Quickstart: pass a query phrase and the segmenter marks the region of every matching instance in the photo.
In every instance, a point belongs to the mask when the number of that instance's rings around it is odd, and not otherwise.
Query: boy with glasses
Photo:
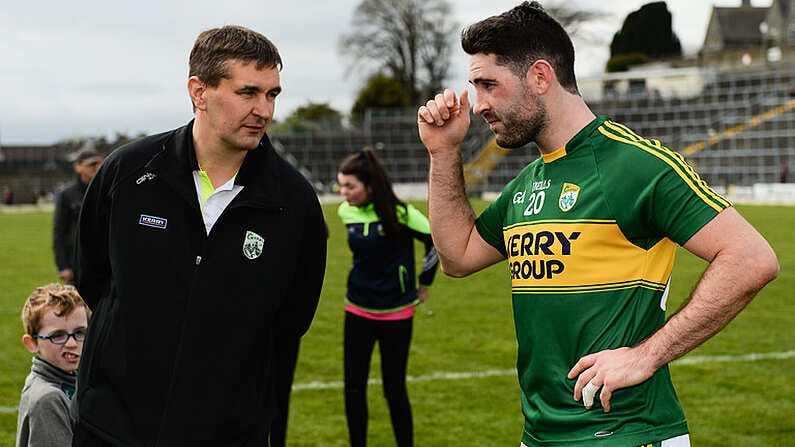
[[[25,330],[22,341],[26,348],[35,355],[30,373],[26,379],[20,400],[18,420],[16,446],[51,445],[66,446],[72,443],[72,419],[69,412],[70,401],[75,390],[76,374],[86,334],[86,330],[91,311],[72,285],[50,284],[37,288],[27,299],[22,311],[22,318]]]

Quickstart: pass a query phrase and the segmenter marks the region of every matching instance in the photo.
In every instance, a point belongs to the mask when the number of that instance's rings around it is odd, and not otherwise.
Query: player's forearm
[[[775,256],[766,244],[762,247],[755,247],[751,253],[723,252],[712,261],[694,290],[688,302],[675,314],[654,334],[637,347],[645,352],[654,366],[655,370],[689,352],[723,329],[753,298],[762,287],[777,276],[778,268]]]
[[[474,226],[475,216],[466,195],[460,150],[460,147],[441,154],[437,153],[431,156],[429,178],[429,221],[434,242],[441,264],[442,270],[447,274],[457,276],[467,274],[462,265],[465,255],[470,235]]]

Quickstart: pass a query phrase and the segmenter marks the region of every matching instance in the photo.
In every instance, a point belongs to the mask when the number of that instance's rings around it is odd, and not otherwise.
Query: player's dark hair
[[[405,215],[406,211],[406,204],[398,198],[394,192],[392,182],[382,162],[376,153],[370,147],[366,147],[359,152],[349,155],[340,163],[338,171],[345,175],[353,175],[366,187],[370,187],[372,192],[371,198],[375,211],[378,216],[387,239],[397,239],[401,231],[399,222],[398,209],[399,207]]]
[[[256,63],[257,69],[275,67],[281,71],[282,63],[278,50],[274,44],[262,34],[241,26],[229,25],[219,28],[215,28],[204,31],[197,37],[189,58],[189,76],[196,76],[203,82],[211,87],[217,87],[223,77],[229,79],[228,61],[233,60]]]
[[[561,25],[547,13],[537,1],[525,2],[504,13],[490,17],[469,26],[462,31],[461,42],[464,51],[468,54],[494,54],[498,64],[506,66],[518,77],[524,77],[534,62],[542,58],[551,64],[562,87],[573,94],[579,94],[574,71],[574,47],[568,35]]]

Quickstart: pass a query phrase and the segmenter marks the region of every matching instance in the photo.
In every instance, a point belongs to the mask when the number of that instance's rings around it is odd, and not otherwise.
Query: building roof
[[[778,11],[782,17],[787,17],[789,16],[790,4],[790,0],[780,0],[776,1],[773,1],[772,5],[771,3],[771,8],[776,7],[780,10]]]
[[[712,18],[716,23],[724,46],[737,47],[754,46],[761,45],[763,41],[763,37],[760,29],[760,24],[764,21],[770,8],[744,7],[714,7]]]

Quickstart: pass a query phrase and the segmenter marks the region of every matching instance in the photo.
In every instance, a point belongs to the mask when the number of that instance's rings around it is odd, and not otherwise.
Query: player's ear
[[[556,78],[554,70],[550,63],[543,59],[538,59],[530,67],[526,75],[526,81],[528,86],[537,94],[543,94],[547,92],[552,85]]]
[[[22,338],[22,341],[28,351],[34,354],[38,353],[38,341],[29,334],[25,334]]]
[[[202,110],[206,107],[204,96],[206,89],[206,84],[202,81],[196,76],[191,76],[188,80],[188,90],[190,98],[195,108]]]

